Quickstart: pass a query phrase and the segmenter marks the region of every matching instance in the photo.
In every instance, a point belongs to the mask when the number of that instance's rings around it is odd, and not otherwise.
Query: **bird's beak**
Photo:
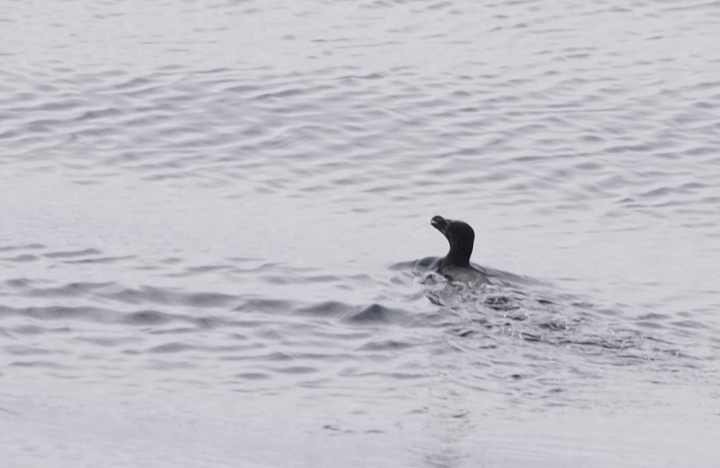
[[[440,216],[434,216],[431,220],[431,225],[442,233],[445,234],[446,229],[449,223],[449,221],[444,218]]]

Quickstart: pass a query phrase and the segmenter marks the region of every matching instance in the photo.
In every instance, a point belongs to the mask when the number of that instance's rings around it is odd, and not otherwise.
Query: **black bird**
[[[450,280],[471,283],[489,283],[487,276],[481,271],[474,267],[470,263],[470,259],[473,249],[475,234],[471,226],[464,222],[455,220],[446,219],[440,216],[434,216],[431,221],[431,225],[437,229],[445,236],[449,243],[450,249],[446,256],[439,261],[438,268],[438,272]]]

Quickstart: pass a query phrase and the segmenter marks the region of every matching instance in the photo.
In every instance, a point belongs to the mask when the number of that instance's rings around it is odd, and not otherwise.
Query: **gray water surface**
[[[7,2],[0,12],[0,428],[3,467],[209,467],[717,467],[720,459],[720,290],[717,286],[720,256],[720,8],[717,3],[689,0],[661,1],[297,1]],[[417,261],[446,253],[446,241],[428,223],[435,214],[470,222],[477,236],[473,261],[497,273],[490,288],[448,283]]]

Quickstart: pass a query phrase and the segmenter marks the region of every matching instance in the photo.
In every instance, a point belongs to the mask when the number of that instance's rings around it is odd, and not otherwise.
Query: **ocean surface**
[[[502,1],[383,0],[51,1],[4,1],[0,13],[0,454],[3,468],[107,467],[190,468],[258,467],[718,468],[720,452],[720,3],[704,0]],[[434,214],[467,221],[477,232],[473,262],[495,273],[490,287],[449,283],[425,266],[447,252],[447,242],[429,223]]]

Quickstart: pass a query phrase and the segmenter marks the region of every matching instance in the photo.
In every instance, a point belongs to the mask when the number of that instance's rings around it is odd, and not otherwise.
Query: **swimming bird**
[[[487,276],[481,271],[470,264],[470,258],[473,250],[475,234],[471,226],[462,221],[446,219],[441,216],[434,216],[431,220],[431,225],[437,229],[445,236],[449,243],[450,249],[446,256],[439,261],[438,268],[438,272],[450,280],[471,283],[489,283]]]

